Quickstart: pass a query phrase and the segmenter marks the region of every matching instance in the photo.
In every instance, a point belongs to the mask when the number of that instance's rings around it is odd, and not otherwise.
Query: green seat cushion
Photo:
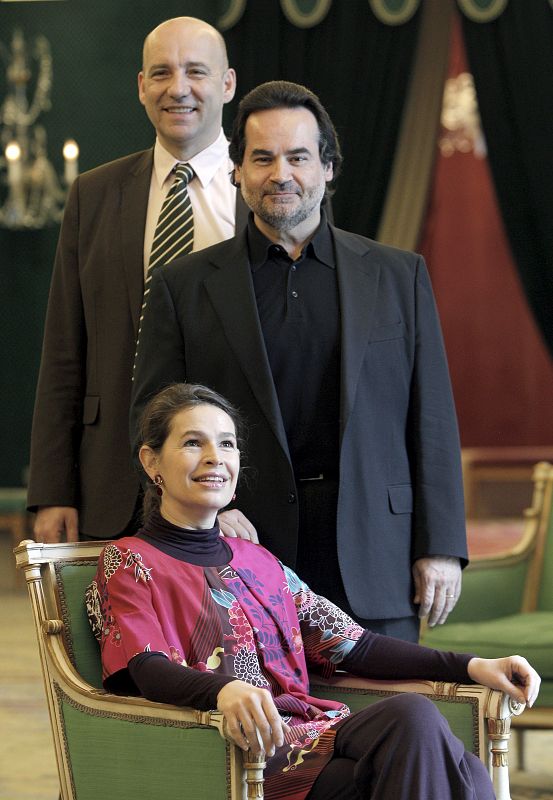
[[[451,623],[438,628],[428,629],[424,636],[422,644],[442,650],[473,653],[481,657],[494,658],[515,654],[523,655],[544,679],[553,679],[553,611],[537,611],[523,614],[516,614],[482,622]]]

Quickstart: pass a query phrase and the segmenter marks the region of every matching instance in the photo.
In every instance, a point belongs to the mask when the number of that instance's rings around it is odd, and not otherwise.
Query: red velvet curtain
[[[553,365],[525,299],[499,214],[487,160],[478,158],[472,153],[455,152],[451,157],[438,154],[428,212],[419,248],[428,262],[442,322],[460,425],[462,446],[544,445],[553,443]],[[468,70],[459,28],[455,26],[451,46],[450,78]]]

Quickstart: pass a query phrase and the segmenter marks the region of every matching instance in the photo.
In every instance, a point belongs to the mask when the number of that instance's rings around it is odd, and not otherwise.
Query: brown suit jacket
[[[40,506],[75,506],[79,511],[79,530],[88,536],[107,539],[121,532],[132,518],[140,483],[131,463],[128,424],[132,368],[143,289],[143,241],[153,157],[152,148],[111,162],[81,175],[72,186],[63,219],[52,278],[31,439],[31,456],[28,500],[30,511]],[[247,208],[237,198],[237,229],[246,222]]]

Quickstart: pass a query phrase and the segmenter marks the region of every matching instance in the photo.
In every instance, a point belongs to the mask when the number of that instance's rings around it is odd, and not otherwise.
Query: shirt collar
[[[321,208],[321,218],[320,223],[311,239],[301,252],[310,256],[329,268],[335,269],[336,266],[332,236],[325,211]],[[259,229],[255,224],[253,212],[250,212],[248,219],[247,234],[249,257],[252,272],[255,272],[269,260],[271,248],[275,246]]]
[[[229,163],[228,148],[228,142],[221,128],[218,138],[209,146],[198,153],[186,162],[191,165],[203,188],[207,186],[223,163]],[[160,190],[174,168],[180,162],[162,146],[157,138],[154,148],[154,163],[153,168],[155,180]]]

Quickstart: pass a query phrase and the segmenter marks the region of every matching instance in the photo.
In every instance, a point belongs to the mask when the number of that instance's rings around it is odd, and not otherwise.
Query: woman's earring
[[[234,493],[231,499],[231,502],[234,502],[236,499],[236,493]]]
[[[163,494],[162,486],[163,484],[163,480],[162,475],[158,474],[154,476],[153,482],[156,487],[157,494],[161,497]]]

